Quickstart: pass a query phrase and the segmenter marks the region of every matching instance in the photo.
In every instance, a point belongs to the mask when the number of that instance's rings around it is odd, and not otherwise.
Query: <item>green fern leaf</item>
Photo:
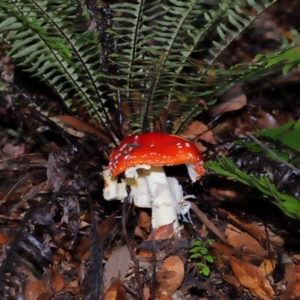
[[[237,181],[241,182],[246,185],[253,187],[259,190],[263,193],[273,198],[273,203],[280,208],[283,213],[292,218],[300,219],[300,201],[292,196],[279,192],[275,186],[271,183],[269,178],[264,176],[257,178],[252,174],[248,174],[242,171],[233,164],[230,160],[225,157],[221,157],[216,161],[211,161],[205,164],[206,169],[209,171],[236,179]]]

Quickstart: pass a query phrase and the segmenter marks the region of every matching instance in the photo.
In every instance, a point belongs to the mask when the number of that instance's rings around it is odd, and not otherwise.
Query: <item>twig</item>
[[[198,207],[195,203],[191,202],[189,202],[193,211],[202,223],[207,226],[210,230],[224,242],[227,243],[227,239],[226,238],[220,230],[215,226],[213,222],[210,221],[207,217]]]
[[[247,132],[246,135],[252,139],[268,153],[272,155],[276,160],[284,164],[293,170],[296,174],[300,174],[300,169],[297,168],[291,164],[287,162],[286,162],[282,159],[274,152],[260,141],[250,132]]]
[[[15,212],[22,204],[30,199],[35,197],[46,185],[46,182],[43,182],[39,184],[39,185],[35,190],[31,192],[29,191],[21,201],[16,204],[12,207],[11,212]]]
[[[6,202],[9,196],[16,188],[19,184],[20,184],[32,174],[30,173],[25,175],[21,178],[21,179],[17,181],[5,196],[1,201],[0,199],[0,205],[1,205]]]
[[[141,299],[145,300],[143,293],[143,288],[141,280],[139,276],[139,262],[136,257],[134,252],[130,244],[130,242],[128,238],[126,226],[126,219],[127,221],[126,214],[126,206],[128,198],[127,197],[123,200],[122,211],[122,228],[124,239],[130,253],[130,254],[135,266],[135,275],[138,286],[140,291],[140,295],[139,299]]]
[[[18,221],[22,221],[23,219],[22,217],[16,216],[9,216],[0,214],[0,219],[3,220]]]
[[[153,273],[152,278],[151,295],[151,299],[156,299],[155,295],[156,295],[156,260],[156,244],[154,232],[153,226],[151,230],[152,250],[152,265]]]

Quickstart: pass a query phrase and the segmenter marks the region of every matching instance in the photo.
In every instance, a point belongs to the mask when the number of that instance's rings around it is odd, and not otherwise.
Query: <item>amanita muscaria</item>
[[[175,229],[179,226],[177,214],[182,212],[183,196],[182,188],[175,178],[167,178],[164,171],[163,166],[170,166],[182,164],[186,164],[190,177],[193,182],[200,178],[205,172],[203,165],[203,159],[196,146],[190,142],[178,136],[168,134],[159,132],[152,132],[133,135],[123,140],[111,156],[108,167],[103,172],[103,176],[105,181],[104,196],[105,200],[122,199],[127,196],[126,185],[129,185],[131,189],[131,197],[134,201],[135,206],[140,207],[148,207],[152,208],[152,225],[154,229],[167,224],[173,223]],[[117,176],[125,171],[126,180],[121,183],[117,183]]]

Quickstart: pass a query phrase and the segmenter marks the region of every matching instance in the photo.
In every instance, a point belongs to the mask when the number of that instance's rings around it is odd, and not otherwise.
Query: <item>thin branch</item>
[[[138,261],[132,248],[129,241],[126,226],[126,219],[127,221],[126,214],[126,206],[128,198],[127,197],[123,200],[122,211],[122,228],[124,239],[130,253],[130,254],[135,266],[135,275],[136,279],[140,292],[139,299],[147,300],[144,297],[143,292],[143,288],[141,280],[139,276],[139,261]]]
[[[282,163],[284,164],[293,170],[296,174],[300,174],[300,169],[296,168],[296,167],[280,158],[277,154],[260,141],[250,132],[247,132],[246,135],[252,139],[268,153],[272,155],[277,161]]]
[[[191,202],[189,202],[191,206],[191,208],[200,221],[205,225],[218,237],[225,243],[227,243],[227,239],[219,229],[215,226],[213,222],[209,220],[205,214],[201,211],[195,203]]]

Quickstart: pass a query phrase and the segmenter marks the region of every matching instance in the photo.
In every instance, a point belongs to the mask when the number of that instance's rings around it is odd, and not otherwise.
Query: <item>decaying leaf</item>
[[[147,232],[150,232],[151,224],[151,217],[147,211],[140,209],[139,212],[139,224],[138,226],[142,228]]]
[[[187,139],[190,140],[197,141],[198,139],[210,144],[216,144],[216,141],[213,132],[203,123],[198,121],[194,121],[183,133],[182,136]],[[197,142],[195,144],[199,150],[199,151],[204,152],[207,148],[201,143]]]
[[[56,265],[53,265],[52,270],[52,289],[53,287],[54,291],[58,291],[62,289],[65,285],[66,284],[64,279],[62,275],[59,272]]]
[[[299,300],[300,298],[300,282],[294,282],[281,296],[281,300]]]
[[[246,96],[241,87],[237,86],[235,87],[234,87],[223,95],[222,97],[222,101],[221,103],[214,106],[209,112],[210,116],[214,118],[219,117],[225,113],[241,109],[242,108],[246,105],[247,101],[247,100]]]
[[[214,241],[216,242],[211,243],[210,246],[213,250],[218,252],[218,253],[222,255],[229,256],[233,255],[234,251],[234,248],[230,245],[228,243],[220,242]]]
[[[26,275],[27,280],[24,293],[25,299],[30,300],[35,300],[37,299],[37,295],[41,295],[46,294],[49,298],[47,299],[50,299],[53,295],[54,294],[51,290],[51,288],[49,282],[47,282],[47,280],[46,276],[39,280],[36,278],[29,272],[24,268],[23,270]]]
[[[111,142],[109,138],[102,132],[89,124],[81,120],[74,117],[65,115],[62,115],[57,117],[57,120],[62,122],[73,127],[77,130],[84,131],[82,132],[87,132],[93,134],[97,136],[105,142],[109,144]]]
[[[222,278],[227,282],[231,284],[237,288],[238,288],[242,285],[240,283],[235,276],[227,275],[223,275]]]
[[[123,281],[119,279],[116,279],[111,285],[107,291],[104,296],[104,300],[126,300],[126,292],[124,286]]]
[[[261,264],[259,267],[259,268],[263,273],[266,277],[266,275],[270,275],[274,270],[276,265],[276,260],[269,259],[265,259]]]
[[[169,256],[164,262],[162,268],[157,274],[157,281],[159,285],[156,297],[158,299],[162,299],[162,296],[171,297],[174,293],[180,286],[183,280],[184,276],[184,267],[183,263],[179,257],[177,256]]]
[[[174,228],[172,223],[170,224],[164,225],[160,227],[155,230],[154,235],[155,240],[163,240],[171,238],[174,234]],[[150,234],[147,239],[148,240],[152,240],[151,234]]]
[[[244,233],[238,234],[228,239],[228,243],[234,247],[236,249],[240,249],[249,254],[254,254],[257,256],[262,256],[262,257],[267,254],[267,251],[258,243],[259,242],[247,233],[245,231]]]
[[[282,238],[275,234],[267,228],[264,227],[263,224],[258,223],[253,221],[254,222],[248,222],[250,221],[242,218],[240,218],[233,214],[228,212],[226,212],[227,217],[237,224],[251,235],[257,239],[259,243],[269,242],[277,246],[282,246],[284,242],[283,238]],[[267,229],[268,234],[267,236],[266,231]]]
[[[104,288],[105,292],[110,286],[113,278],[119,279],[123,281],[129,269],[130,259],[130,254],[127,246],[125,245],[115,250],[110,257],[107,262],[104,269]]]
[[[274,292],[272,288],[259,268],[255,266],[238,259],[232,257],[229,261],[232,269],[239,282],[245,287],[250,290],[251,294],[252,294],[262,300],[269,300],[274,299]]]
[[[295,265],[294,268],[294,273],[296,281],[300,281],[300,265]]]

